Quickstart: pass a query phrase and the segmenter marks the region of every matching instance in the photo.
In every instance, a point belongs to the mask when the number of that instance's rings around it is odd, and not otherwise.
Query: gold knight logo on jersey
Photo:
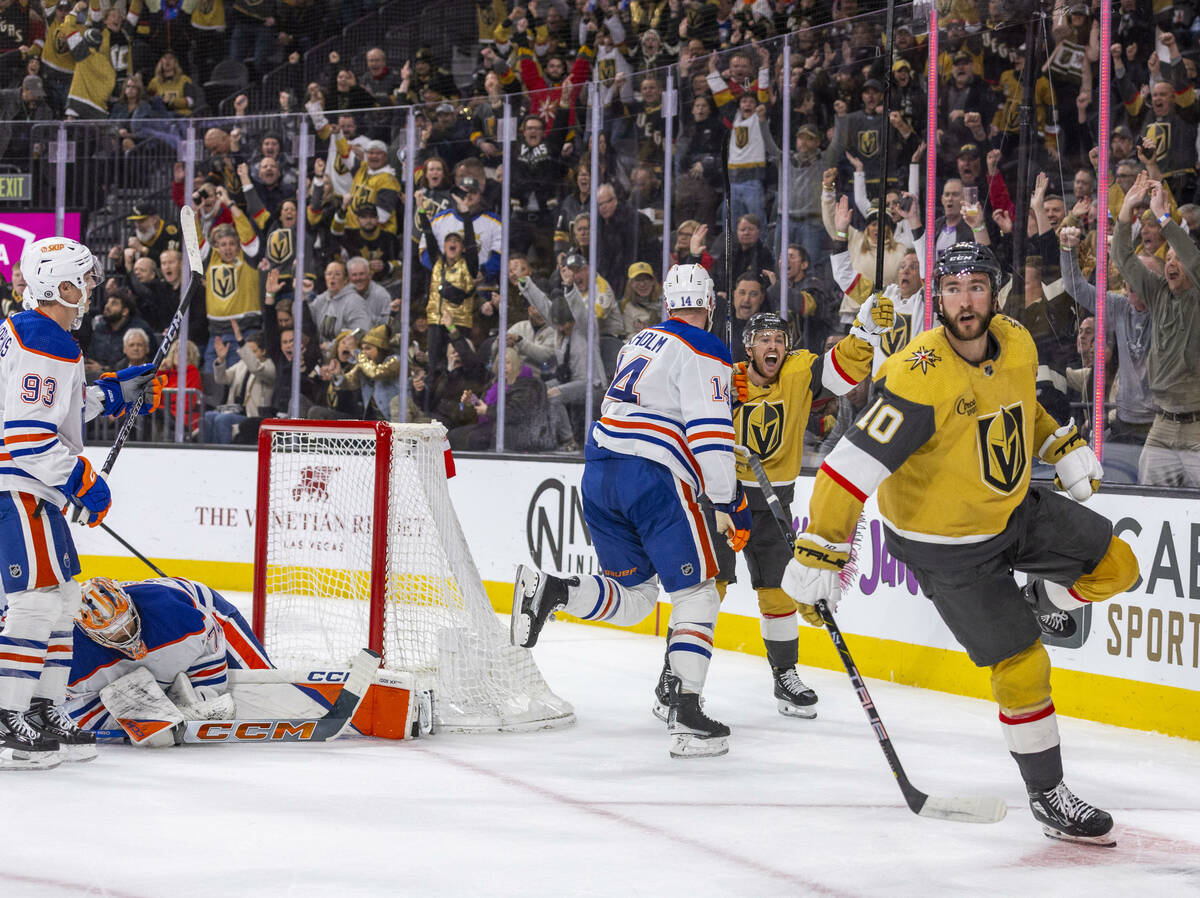
[[[212,289],[214,294],[221,299],[227,299],[236,293],[237,283],[236,272],[232,266],[217,264],[211,268]]]
[[[744,406],[740,416],[741,428],[739,442],[763,460],[770,458],[781,446],[783,441],[785,410],[784,401]]]
[[[982,417],[977,420],[978,447],[981,464],[981,477],[986,484],[1000,493],[1010,493],[1024,482],[1024,477],[1028,464],[1025,444],[1023,404],[1019,402]]]
[[[860,131],[858,134],[858,143],[859,155],[869,158],[875,156],[879,151],[879,132],[874,130],[868,131]]]
[[[908,344],[912,336],[912,315],[905,313],[896,313],[892,330],[881,335],[881,346],[884,352],[889,356],[895,353]]]

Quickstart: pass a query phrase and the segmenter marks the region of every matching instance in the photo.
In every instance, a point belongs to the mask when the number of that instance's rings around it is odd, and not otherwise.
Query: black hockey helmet
[[[941,279],[947,275],[956,275],[968,273],[983,273],[988,275],[994,301],[998,299],[1001,276],[1001,268],[993,252],[989,247],[973,242],[959,242],[947,249],[936,264],[934,271],[934,285],[935,295],[940,293]]]
[[[755,313],[747,323],[743,332],[743,343],[747,350],[752,346],[756,335],[759,331],[775,330],[779,331],[784,335],[785,345],[785,352],[790,349],[790,338],[787,323],[778,313],[768,311]]]

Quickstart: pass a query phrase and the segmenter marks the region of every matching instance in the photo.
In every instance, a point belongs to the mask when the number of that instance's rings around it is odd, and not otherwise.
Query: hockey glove
[[[748,390],[749,384],[747,370],[747,364],[744,362],[739,362],[733,367],[731,380],[736,403],[745,403],[748,399]]]
[[[748,542],[751,530],[752,516],[748,506],[747,498],[742,485],[738,483],[733,501],[726,503],[714,503],[718,531],[725,535],[730,548],[736,552],[742,550]]]
[[[154,364],[145,364],[125,368],[115,373],[107,372],[101,375],[94,384],[103,392],[104,414],[115,416],[124,413],[136,400],[139,394],[145,397],[138,414],[149,414],[161,406],[162,390],[166,380],[165,375],[156,377]]]
[[[864,340],[872,336],[878,336],[891,330],[895,319],[895,311],[893,299],[886,294],[875,292],[868,297],[860,307],[850,332]]]
[[[1103,475],[1103,470],[1094,452],[1078,431],[1073,421],[1059,428],[1045,440],[1038,453],[1042,460],[1055,466],[1056,475],[1054,481],[1056,488],[1065,491],[1078,502],[1086,501],[1099,489]]]
[[[86,524],[90,527],[96,527],[102,522],[111,505],[111,494],[103,473],[97,473],[85,457],[79,456],[67,482],[58,488],[72,505],[83,508],[89,512]]]
[[[796,537],[794,549],[794,558],[787,563],[780,586],[796,603],[799,611],[806,621],[812,623],[813,619],[809,612],[816,614],[815,606],[820,599],[825,599],[831,612],[835,610],[840,599],[841,591],[840,575],[849,557],[850,547],[848,543],[832,543],[815,534],[803,532]]]

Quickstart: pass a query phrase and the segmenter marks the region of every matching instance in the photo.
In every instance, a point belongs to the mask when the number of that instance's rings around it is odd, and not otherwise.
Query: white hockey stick
[[[816,605],[884,754],[908,806],[916,815],[949,821],[973,823],[994,823],[1003,819],[1008,809],[1003,798],[957,796],[931,796],[913,786],[907,776],[859,671],[826,601],[822,599]],[[739,446],[738,454],[746,460],[755,476],[782,535],[789,545],[795,542],[790,520],[771,484],[758,457]]]
[[[199,246],[195,212],[190,206],[184,205],[180,211],[180,230],[192,274],[188,289],[182,297],[176,313],[166,329],[152,362],[157,372],[177,334],[193,300],[204,288],[205,278]],[[145,400],[144,394],[139,394],[126,411],[115,439],[102,468],[103,475],[110,473],[135,424],[139,412]],[[76,501],[71,520],[77,524],[83,515],[83,506]]]
[[[353,659],[348,676],[338,697],[327,713],[319,717],[305,718],[254,718],[223,720],[188,720],[177,730],[176,744],[268,743],[295,742],[323,742],[335,740],[342,735],[359,709],[381,661],[380,655],[364,647]],[[127,734],[122,729],[97,731],[96,736],[102,741],[123,741]]]

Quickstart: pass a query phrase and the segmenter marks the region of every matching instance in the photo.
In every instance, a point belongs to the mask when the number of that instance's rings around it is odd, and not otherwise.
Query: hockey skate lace
[[[1049,794],[1048,798],[1050,805],[1067,819],[1080,822],[1084,822],[1096,813],[1096,809],[1074,795],[1064,784],[1061,784]]]
[[[60,707],[56,705],[47,705],[43,711],[45,718],[50,724],[59,729],[68,733],[75,732],[78,728],[72,718]]]
[[[780,682],[788,692],[797,695],[807,691],[808,687],[799,677],[794,668],[789,668],[780,675]]]
[[[1066,611],[1060,610],[1061,611],[1050,612],[1042,615],[1044,622],[1050,627],[1055,630],[1060,631],[1064,629],[1066,621],[1069,615]]]
[[[31,742],[39,740],[40,735],[38,731],[22,714],[15,712],[6,712],[3,716],[2,721],[5,726],[12,734]]]

